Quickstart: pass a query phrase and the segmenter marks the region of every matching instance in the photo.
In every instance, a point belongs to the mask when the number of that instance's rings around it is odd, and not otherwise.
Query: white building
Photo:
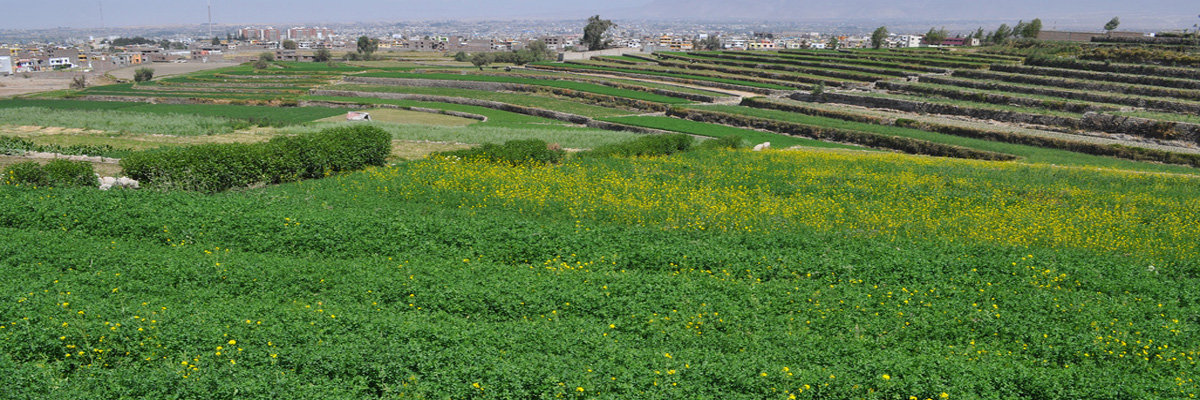
[[[74,67],[70,57],[57,57],[55,58],[49,58],[48,63],[51,68],[70,68]]]
[[[0,56],[0,75],[11,75],[13,72],[12,58],[9,56]]]
[[[923,37],[922,35],[900,35],[896,37],[896,47],[905,48],[920,47]]]

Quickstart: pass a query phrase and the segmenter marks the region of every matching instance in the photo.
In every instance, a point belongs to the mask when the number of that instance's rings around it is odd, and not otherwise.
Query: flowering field
[[[208,195],[177,192],[108,192],[0,187],[0,327],[0,384],[16,397],[391,398],[705,398],[788,399],[1191,398],[1199,393],[1200,319],[1198,177],[985,162],[836,150],[784,152],[696,152],[668,157],[632,159],[573,159],[560,166],[533,168],[431,160],[257,190]]]

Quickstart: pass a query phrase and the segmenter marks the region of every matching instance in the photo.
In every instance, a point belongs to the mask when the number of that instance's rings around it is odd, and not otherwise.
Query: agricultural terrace
[[[666,52],[478,68],[435,53],[363,62],[240,65],[156,79],[0,100],[0,235],[0,294],[0,383],[16,397],[425,398],[1082,399],[1194,398],[1200,350],[1200,205],[1198,199],[1200,77],[1187,68],[1095,58],[1115,51],[1024,57],[1010,47],[969,51],[870,50],[747,52]],[[24,183],[58,172],[48,159],[85,155],[93,172],[142,177],[140,191]],[[372,121],[345,121],[348,111],[367,111]],[[765,152],[747,147],[771,141]]]

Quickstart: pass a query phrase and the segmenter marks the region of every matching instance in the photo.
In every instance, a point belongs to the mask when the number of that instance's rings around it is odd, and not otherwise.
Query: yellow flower
[[[949,397],[948,393],[944,392],[942,392],[939,396],[940,398],[945,399]]]
[[[232,339],[228,341],[229,346],[230,345],[234,345],[236,344],[236,340],[232,340]]]
[[[584,390],[585,389],[581,387],[577,387],[576,390],[578,392],[583,392]]]
[[[883,374],[882,377],[885,380],[889,380],[891,379],[890,375],[886,374]]]

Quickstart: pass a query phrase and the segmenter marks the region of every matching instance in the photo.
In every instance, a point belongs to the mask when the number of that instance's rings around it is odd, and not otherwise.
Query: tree
[[[495,57],[489,53],[480,52],[472,55],[470,61],[473,65],[477,67],[481,70],[483,70],[483,67],[493,62]]]
[[[329,62],[332,58],[331,52],[327,49],[322,48],[314,52],[313,59],[314,62]]]
[[[1111,36],[1111,32],[1117,29],[1120,24],[1119,17],[1114,17],[1103,26],[1106,31],[1106,36]]]
[[[605,48],[612,42],[604,38],[605,33],[611,28],[616,26],[611,20],[601,20],[598,14],[589,18],[587,24],[584,29],[584,35],[582,39],[583,44],[587,45],[589,50],[600,50]]]
[[[134,78],[135,82],[143,82],[150,81],[153,77],[155,71],[152,68],[142,67],[135,70]]]
[[[871,36],[871,44],[872,48],[876,49],[880,49],[884,44],[885,39],[888,37],[889,32],[885,26],[881,26],[874,31]]]
[[[540,61],[550,59],[555,56],[555,52],[549,49],[548,45],[543,41],[539,40],[535,40],[528,43],[527,49],[534,55],[535,61]]]
[[[1023,37],[1032,39],[1036,39],[1042,29],[1043,24],[1040,18],[1036,18],[1025,26],[1021,33],[1022,38]]]
[[[710,34],[704,39],[698,41],[693,44],[695,48],[699,49],[712,51],[722,49],[722,44],[719,38],[714,34]]]
[[[83,89],[87,87],[86,75],[78,75],[74,77],[69,85],[69,88],[74,89]]]
[[[470,61],[470,57],[466,52],[460,51],[453,56],[454,60],[458,62],[466,62]]]
[[[273,53],[268,52],[264,52],[259,54],[259,58],[252,64],[253,68],[258,69],[265,69],[269,67],[270,62],[274,61],[274,57]]]
[[[997,29],[992,35],[992,42],[996,44],[1004,44],[1012,34],[1011,28],[1006,24],[1001,24]]]
[[[357,40],[357,49],[358,53],[365,55],[369,55],[375,52],[378,48],[378,39],[373,39],[368,37],[364,35],[365,36],[360,36]]]
[[[294,50],[298,48],[298,44],[294,41],[289,39],[288,40],[284,40],[281,44],[283,49]]]
[[[1012,37],[1023,37],[1024,32],[1028,24],[1021,19],[1012,29]]]
[[[219,37],[214,36],[211,41],[211,44],[215,46],[221,44],[221,39],[220,41]]]
[[[933,46],[937,45],[940,46],[944,42],[948,35],[947,31],[943,28],[941,29],[937,29],[931,28],[925,35],[925,40],[929,46]]]
[[[973,36],[976,39],[983,41],[985,37],[984,29],[981,27],[979,27]]]
[[[826,45],[826,48],[831,50],[835,50],[839,47],[840,43],[838,38],[836,36],[832,36],[829,40]]]

